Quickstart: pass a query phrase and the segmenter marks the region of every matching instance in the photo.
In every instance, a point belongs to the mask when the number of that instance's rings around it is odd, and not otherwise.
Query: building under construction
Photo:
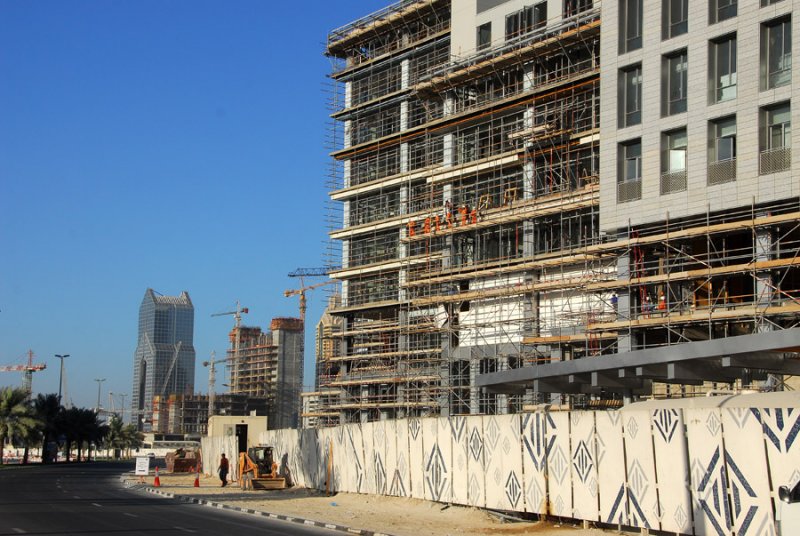
[[[227,352],[226,365],[230,379],[229,394],[265,399],[267,404],[268,427],[272,429],[291,428],[299,427],[301,400],[300,396],[303,373],[303,321],[295,318],[274,318],[270,325],[270,331],[264,332],[258,327],[235,326],[229,334],[230,348]]]
[[[590,0],[502,1],[404,0],[329,33],[326,51],[332,62],[331,253],[341,300],[331,312],[343,321],[329,330],[330,352],[318,366],[319,425],[411,416],[512,413],[559,394],[572,404],[645,395],[684,396],[715,386],[779,387],[784,375],[797,373],[798,322],[800,190],[791,156],[792,101],[798,83],[791,75],[791,27],[794,2],[739,1],[733,10],[686,2],[594,2]],[[735,62],[737,47],[755,54],[751,61]]]
[[[209,404],[209,395],[172,395],[164,397],[156,396],[153,401],[153,431],[166,434],[177,434],[186,437],[199,437],[208,434]],[[269,408],[266,398],[250,396],[243,394],[231,394],[228,393],[214,396],[213,403],[213,414],[232,416],[267,415]]]

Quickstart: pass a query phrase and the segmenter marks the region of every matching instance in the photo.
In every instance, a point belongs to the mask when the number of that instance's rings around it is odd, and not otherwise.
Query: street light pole
[[[59,385],[58,398],[59,406],[61,406],[62,395],[63,375],[64,365],[63,363],[64,359],[70,356],[69,354],[59,355],[61,354],[55,354],[55,357],[60,359],[60,364]]]
[[[101,388],[102,382],[106,381],[106,378],[95,378],[94,381],[98,382],[98,393],[96,411],[99,415],[100,410],[100,406]]]

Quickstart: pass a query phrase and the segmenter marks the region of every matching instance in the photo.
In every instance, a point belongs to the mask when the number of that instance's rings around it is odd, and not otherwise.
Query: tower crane
[[[332,265],[328,267],[310,268],[299,268],[288,274],[289,277],[300,278],[300,289],[289,289],[284,292],[284,297],[299,296],[299,308],[301,321],[305,322],[305,315],[307,308],[307,302],[305,292],[326,285],[336,282],[334,280],[330,280],[308,286],[305,285],[304,277],[325,277],[329,276],[330,272],[340,268]]]
[[[32,393],[32,373],[46,369],[46,364],[43,363],[39,364],[33,364],[33,353],[30,349],[27,354],[28,356],[28,363],[25,365],[0,366],[0,372],[23,372],[23,382],[22,387],[30,397]]]
[[[299,296],[299,303],[300,319],[305,323],[305,315],[307,308],[306,291],[312,290],[335,282],[335,280],[330,280],[307,286],[303,286],[298,289],[291,289],[284,291],[284,296],[287,297],[295,296],[295,295]]]
[[[212,350],[210,360],[202,363],[204,367],[209,367],[209,375],[208,398],[209,398],[208,415],[210,418],[214,413],[215,391],[215,364],[228,361],[228,358],[216,360],[216,353]]]
[[[217,313],[210,315],[213,317],[229,315],[233,315],[235,320],[234,325],[235,330],[234,339],[233,357],[232,361],[231,388],[231,393],[237,393],[239,388],[238,380],[239,364],[239,350],[241,334],[240,325],[241,327],[241,314],[245,314],[249,313],[249,309],[246,307],[242,308],[238,299],[236,302],[236,310],[232,311]]]

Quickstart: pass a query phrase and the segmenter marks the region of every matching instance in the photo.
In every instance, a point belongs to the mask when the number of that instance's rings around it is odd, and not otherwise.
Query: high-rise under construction
[[[779,387],[784,375],[800,372],[793,350],[800,346],[798,330],[800,187],[795,178],[800,164],[792,161],[791,121],[800,106],[792,104],[800,79],[792,70],[794,1],[674,2],[563,0],[403,0],[329,33],[326,52],[332,60],[331,250],[340,297],[330,313],[343,320],[326,334],[334,343],[318,368],[319,424],[333,424],[409,416],[510,413],[560,395],[572,404],[625,399],[644,394],[683,396],[714,386]]]

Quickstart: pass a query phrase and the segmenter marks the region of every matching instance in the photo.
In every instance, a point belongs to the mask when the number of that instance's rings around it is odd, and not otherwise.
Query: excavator
[[[278,465],[273,456],[273,448],[268,446],[258,446],[249,448],[247,452],[241,452],[239,462],[239,481],[241,486],[245,488],[271,490],[286,489],[286,478],[278,476]]]

